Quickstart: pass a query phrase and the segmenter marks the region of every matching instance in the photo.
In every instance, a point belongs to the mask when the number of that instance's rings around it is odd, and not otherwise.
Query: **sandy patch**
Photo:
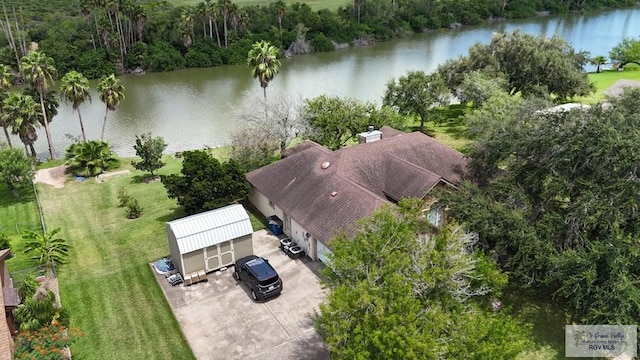
[[[38,170],[36,173],[34,181],[37,183],[42,183],[50,185],[56,188],[63,188],[66,180],[67,165],[61,165],[56,167]]]

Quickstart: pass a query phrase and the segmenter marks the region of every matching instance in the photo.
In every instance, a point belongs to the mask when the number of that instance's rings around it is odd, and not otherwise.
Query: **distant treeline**
[[[305,3],[287,4],[281,0],[267,5],[240,7],[230,0],[204,1],[194,6],[175,6],[165,1],[103,0],[49,0],[4,0],[5,9],[0,17],[5,35],[1,41],[0,62],[15,66],[19,58],[26,53],[32,42],[36,42],[40,50],[53,58],[60,74],[76,70],[91,78],[97,78],[103,75],[138,68],[148,71],[169,71],[187,67],[204,67],[245,63],[251,44],[258,40],[267,40],[284,51],[295,42],[299,51],[321,52],[334,50],[336,45],[388,40],[408,33],[482,23],[490,19],[534,17],[539,12],[560,13],[635,6],[635,0],[366,0],[357,0],[336,10],[313,10]]]

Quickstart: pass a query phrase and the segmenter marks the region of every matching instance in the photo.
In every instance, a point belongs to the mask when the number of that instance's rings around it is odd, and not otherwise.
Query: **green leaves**
[[[439,228],[438,234],[425,234],[419,231],[428,222],[421,212],[422,204],[401,202],[399,212],[389,207],[380,209],[371,217],[358,224],[356,233],[351,237],[344,235],[332,239],[331,263],[323,272],[325,283],[331,290],[314,318],[315,326],[336,359],[437,359],[441,358],[510,359],[531,345],[527,327],[503,314],[489,313],[486,295],[495,296],[506,283],[506,276],[498,271],[493,260],[472,250],[476,239],[472,234],[463,234],[460,227]]]
[[[159,169],[165,165],[165,163],[161,161],[163,151],[166,149],[167,145],[162,137],[152,137],[151,133],[149,132],[136,137],[134,148],[136,151],[136,155],[140,157],[143,160],[134,162],[131,164],[138,170],[148,171],[154,177],[154,171]]]
[[[436,73],[427,75],[422,71],[413,71],[404,76],[400,77],[397,82],[393,78],[388,84],[383,100],[384,105],[391,106],[401,113],[407,115],[419,115],[421,122],[420,129],[422,130],[424,126],[424,122],[428,120],[428,115],[433,108],[447,106],[449,103],[450,94],[439,74]]]
[[[29,253],[33,254],[32,259],[37,260],[39,264],[48,266],[55,265],[59,265],[64,263],[71,247],[64,239],[58,238],[56,236],[61,229],[57,228],[50,232],[43,234],[32,231],[25,230],[22,237],[25,242],[25,248],[24,253]]]
[[[262,88],[266,88],[271,80],[278,74],[281,63],[277,58],[279,49],[266,41],[259,41],[254,44],[248,54],[247,63],[252,69],[252,76],[259,81]]]
[[[625,38],[619,43],[614,47],[610,50],[609,57],[612,61],[615,61],[619,67],[623,67],[628,63],[634,63],[638,64],[640,61],[640,38]]]
[[[25,186],[30,184],[34,175],[33,165],[34,165],[33,159],[27,156],[25,152],[19,149],[12,149],[3,144],[0,144],[0,182],[6,185],[8,189],[12,191],[21,186]]]
[[[86,142],[72,143],[66,150],[66,164],[70,165],[70,170],[77,175],[86,176],[94,176],[102,173],[105,171],[116,168],[120,165],[120,161],[116,154],[112,152],[108,143],[100,140],[95,140]]]
[[[178,204],[183,207],[188,214],[193,214],[221,207],[246,197],[249,193],[250,187],[240,166],[233,159],[223,164],[203,150],[189,151],[183,153],[184,158],[181,175],[174,174],[160,177],[169,197],[177,199]]]

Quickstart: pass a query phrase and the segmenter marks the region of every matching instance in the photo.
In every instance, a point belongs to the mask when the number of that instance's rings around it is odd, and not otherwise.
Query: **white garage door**
[[[326,265],[328,265],[330,261],[327,255],[332,254],[330,250],[323,244],[319,241],[317,241],[317,253],[318,259],[324,263]]]

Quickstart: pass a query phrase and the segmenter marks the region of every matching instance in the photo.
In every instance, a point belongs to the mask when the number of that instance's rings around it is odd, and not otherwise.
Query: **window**
[[[435,207],[431,207],[426,215],[428,220],[430,224],[436,227],[440,227],[441,226],[443,222],[444,212],[442,208],[437,206],[433,206]]]

